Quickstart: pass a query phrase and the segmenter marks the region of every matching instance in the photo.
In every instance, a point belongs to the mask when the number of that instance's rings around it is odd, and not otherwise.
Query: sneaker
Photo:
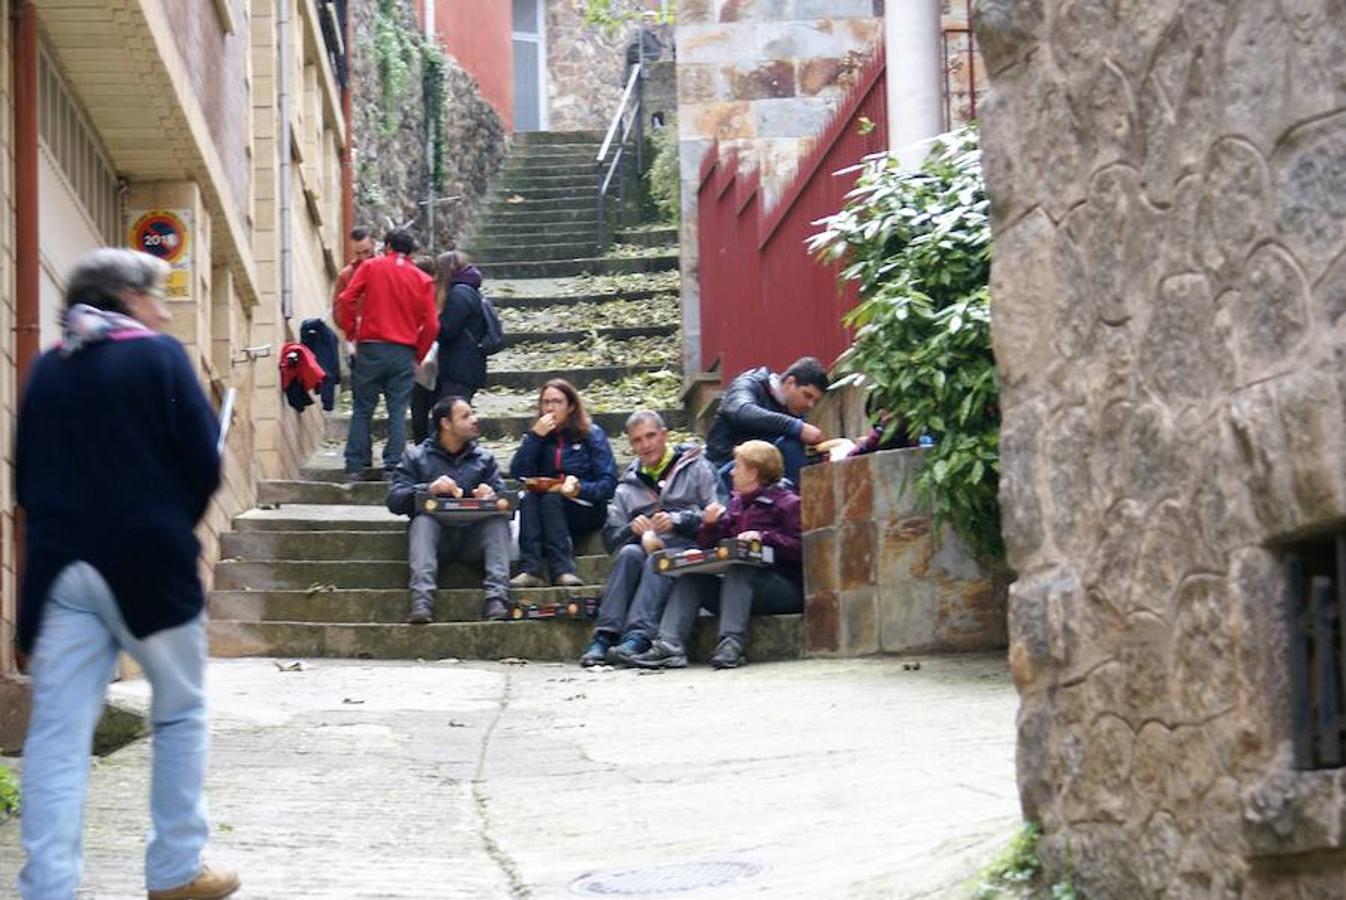
[[[685,649],[678,643],[661,638],[655,640],[648,650],[629,659],[629,665],[639,668],[648,669],[673,668],[685,668],[688,663]]]
[[[630,666],[635,657],[646,652],[650,647],[650,639],[643,634],[639,633],[630,633],[621,642],[607,650],[605,658],[608,663],[620,666]]]
[[[537,588],[545,586],[545,582],[542,578],[527,572],[521,572],[511,579],[510,586],[517,588]]]
[[[609,650],[613,647],[614,637],[611,633],[604,631],[597,631],[579,659],[580,667],[589,668],[604,662]]]
[[[416,625],[430,624],[433,620],[432,607],[431,601],[424,599],[417,599],[412,602],[411,610],[405,621],[407,624]]]
[[[498,598],[488,598],[485,603],[482,615],[483,620],[498,621],[508,618],[509,612],[506,602]]]
[[[726,636],[721,638],[715,651],[709,661],[712,668],[718,669],[736,668],[748,663],[741,640],[733,636]]]
[[[564,573],[556,577],[554,582],[555,586],[564,587],[580,587],[584,585],[583,580],[574,573]]]
[[[148,900],[217,900],[228,897],[236,892],[240,886],[240,879],[235,872],[227,870],[214,870],[207,866],[203,866],[199,875],[190,882],[175,888],[148,891]]]

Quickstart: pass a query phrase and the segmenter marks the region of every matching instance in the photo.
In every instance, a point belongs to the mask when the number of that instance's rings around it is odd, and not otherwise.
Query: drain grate
[[[604,896],[637,896],[673,893],[724,886],[756,876],[764,870],[763,866],[748,862],[728,860],[712,860],[669,864],[659,866],[635,868],[585,875],[572,884],[572,890],[580,894]]]

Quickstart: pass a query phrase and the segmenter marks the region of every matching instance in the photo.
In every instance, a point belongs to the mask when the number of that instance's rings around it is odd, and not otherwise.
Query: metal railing
[[[643,174],[643,91],[644,67],[643,59],[632,66],[620,101],[596,158],[598,193],[597,247],[600,253],[606,249],[607,242],[606,225],[606,198],[615,176],[618,183],[618,202],[620,207],[625,207],[625,191],[624,164],[628,142],[634,131],[634,147],[637,175]],[[643,48],[643,41],[638,37],[638,44]]]

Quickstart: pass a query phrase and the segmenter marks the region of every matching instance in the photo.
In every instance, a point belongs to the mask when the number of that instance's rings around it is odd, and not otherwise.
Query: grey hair
[[[163,259],[141,252],[127,249],[106,247],[93,250],[83,255],[75,265],[69,276],[65,296],[66,307],[82,303],[100,309],[126,313],[121,294],[126,289],[149,293],[164,283],[171,268]]]
[[[625,423],[624,430],[628,433],[635,427],[646,422],[651,422],[660,430],[665,430],[667,427],[663,418],[658,412],[650,409],[641,409],[632,413],[627,419]]]

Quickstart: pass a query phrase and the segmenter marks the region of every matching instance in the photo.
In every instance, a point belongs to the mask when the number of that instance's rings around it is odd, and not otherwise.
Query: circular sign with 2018
[[[178,261],[185,251],[187,244],[187,229],[183,220],[177,215],[168,211],[160,210],[147,213],[137,219],[132,229],[134,248],[158,257],[171,264]]]

